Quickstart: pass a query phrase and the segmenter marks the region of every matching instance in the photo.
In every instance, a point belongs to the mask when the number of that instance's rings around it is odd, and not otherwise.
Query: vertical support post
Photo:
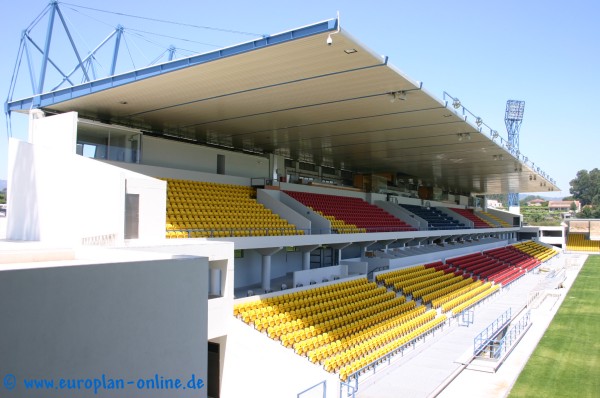
[[[320,245],[308,245],[306,246],[298,246],[297,249],[299,249],[302,253],[302,269],[305,270],[309,270],[310,268],[310,254],[313,250],[317,249]]]
[[[270,248],[256,249],[257,252],[262,255],[261,274],[261,288],[266,291],[271,291],[271,256],[281,250],[284,247],[272,247]]]
[[[263,290],[268,291],[271,289],[271,255],[263,255],[262,260],[261,286]]]
[[[172,61],[174,57],[176,49],[175,46],[171,45],[168,49],[168,53],[169,53],[168,57],[168,61]]]
[[[304,251],[303,254],[302,270],[310,270],[310,251]]]

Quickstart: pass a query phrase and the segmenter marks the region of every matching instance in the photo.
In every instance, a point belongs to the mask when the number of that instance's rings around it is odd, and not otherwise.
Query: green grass
[[[600,256],[590,256],[583,267],[556,315],[516,382],[509,396],[510,398],[529,397],[600,397]]]

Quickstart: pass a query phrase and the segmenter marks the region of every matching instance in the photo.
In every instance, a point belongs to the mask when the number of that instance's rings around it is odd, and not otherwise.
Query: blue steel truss
[[[339,29],[339,19],[328,20],[271,36],[265,35],[257,39],[237,45],[210,52],[179,59],[175,57],[176,48],[172,45],[148,65],[120,75],[116,69],[124,28],[120,24],[99,44],[83,58],[77,48],[59,6],[59,1],[52,0],[28,28],[23,31],[7,99],[3,107],[9,121],[11,112],[41,107],[136,81],[161,74],[245,52],[325,32],[332,32]],[[50,55],[56,16],[59,20],[69,41],[77,62],[68,72],[64,72]],[[94,64],[98,51],[109,43],[114,39],[114,46],[108,76],[97,76]],[[31,95],[18,100],[12,100],[20,68],[23,62],[27,64],[31,85]],[[38,45],[31,36],[31,30],[46,16],[48,16],[48,25],[44,45]],[[62,81],[50,89],[46,89],[46,73],[49,66],[53,67],[61,77]],[[42,58],[39,77],[35,77],[35,67],[31,51],[37,51],[42,54]],[[158,65],[154,64],[166,54],[168,62]],[[81,81],[75,81],[75,75],[79,72],[83,75]]]

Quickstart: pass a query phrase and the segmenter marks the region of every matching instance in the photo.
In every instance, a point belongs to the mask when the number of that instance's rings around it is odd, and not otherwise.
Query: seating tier
[[[255,200],[256,193],[254,189],[248,186],[244,186],[184,180],[167,179],[167,221],[166,230],[167,238],[234,237],[266,236],[281,235],[299,235],[304,233]]]
[[[359,198],[292,191],[285,191],[289,196],[301,203],[326,216],[333,216],[337,220],[342,220],[345,224],[350,224],[367,232],[383,232],[406,231],[414,231],[415,229],[401,220],[388,213],[384,210],[365,201]]]

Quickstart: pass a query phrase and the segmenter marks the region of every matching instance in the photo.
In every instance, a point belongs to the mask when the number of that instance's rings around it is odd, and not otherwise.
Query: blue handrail
[[[511,308],[510,308],[502,314],[495,320],[485,329],[477,335],[474,339],[474,347],[473,354],[474,356],[478,355],[485,346],[487,346],[496,333],[510,322],[512,317],[511,312]]]

